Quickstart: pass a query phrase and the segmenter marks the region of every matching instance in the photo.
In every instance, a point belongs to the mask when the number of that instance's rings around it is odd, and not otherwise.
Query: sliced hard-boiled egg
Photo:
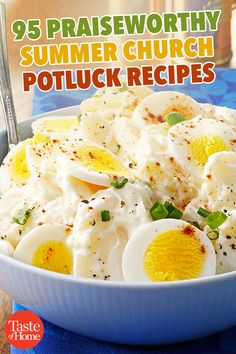
[[[64,116],[62,117],[44,117],[39,119],[32,123],[32,128],[35,135],[39,134],[48,137],[53,140],[54,139],[62,138],[60,139],[62,139],[67,136],[68,133],[71,128],[78,127],[80,124],[80,120],[79,122],[78,116],[72,116],[68,117]]]
[[[87,200],[88,198],[99,190],[105,188],[105,187],[93,185],[85,182],[79,179],[68,174],[66,170],[64,169],[59,169],[57,174],[56,177],[58,186],[60,187],[63,194],[66,202],[69,206],[68,208],[71,208],[76,211],[78,206],[79,201],[83,200]]]
[[[12,188],[24,185],[28,182],[30,176],[30,172],[28,166],[26,154],[26,150],[27,146],[31,146],[48,140],[43,136],[39,136],[39,134],[36,138],[28,139],[22,142],[17,145],[13,145],[10,150],[9,154],[5,158],[0,168],[1,179],[0,180],[0,193],[3,193]]]
[[[63,165],[67,170],[69,174],[77,178],[90,184],[92,184],[95,189],[102,189],[97,186],[109,187],[111,184],[111,179],[116,179],[122,176],[129,177],[131,174],[129,170],[123,166],[122,162],[112,153],[108,150],[104,148],[97,146],[89,146],[85,145],[79,147],[74,151],[63,155],[61,160],[59,163]]]
[[[201,113],[201,107],[194,99],[187,95],[179,92],[169,91],[163,92],[156,92],[144,98],[135,109],[133,113],[133,119],[137,125],[142,127],[149,124],[155,124],[162,123],[166,121],[166,116],[170,113],[174,112],[178,112],[182,114],[186,119],[190,119],[197,116]]]
[[[18,260],[32,265],[37,267],[56,272],[66,274],[71,274],[73,266],[73,262],[72,255],[70,251],[65,242],[71,230],[64,226],[60,224],[44,224],[44,225],[36,227],[29,232],[19,243],[15,250],[13,257]]]
[[[123,275],[125,280],[131,282],[155,282],[184,280],[214,275],[216,267],[216,257],[213,245],[209,239],[203,232],[186,222],[181,220],[169,219],[162,219],[140,227],[130,239],[127,244],[124,251],[122,262]]]
[[[210,119],[195,118],[189,121],[184,121],[171,127],[169,132],[168,141],[170,152],[176,159],[178,163],[190,173],[197,176],[201,173],[205,164],[210,156],[215,153],[222,151],[236,151],[236,132],[228,125],[222,122]]]

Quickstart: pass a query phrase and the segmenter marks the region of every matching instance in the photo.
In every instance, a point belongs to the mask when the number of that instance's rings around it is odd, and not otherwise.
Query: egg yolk
[[[95,193],[100,190],[104,190],[108,188],[107,187],[94,184],[88,182],[84,182],[88,187],[94,191],[94,193]]]
[[[81,146],[76,152],[76,157],[80,160],[81,164],[87,168],[87,169],[92,170],[96,172],[101,172],[109,175],[126,176],[130,174],[128,170],[122,165],[122,163],[106,150],[95,146]]]
[[[51,142],[50,138],[40,133],[35,133],[33,139],[33,145],[39,144],[42,143],[49,143]]]
[[[31,139],[29,139],[22,144],[17,150],[10,162],[9,166],[11,178],[17,182],[15,183],[24,184],[29,180],[30,174],[28,167],[26,156],[26,146],[30,145],[34,145],[45,142],[50,142],[49,138],[41,134],[37,134]]]
[[[9,167],[10,174],[12,179],[16,181],[16,183],[23,184],[25,184],[29,178],[30,177],[30,173],[28,167],[26,157],[26,146],[32,144],[31,138],[29,141],[27,141],[20,146],[12,158],[10,162]]]
[[[79,179],[75,177],[71,176],[70,178],[73,184],[73,188],[77,188],[77,183],[82,184],[90,188],[95,193],[100,190],[104,190],[108,188],[108,187],[103,186],[90,183]]]
[[[79,126],[79,120],[76,118],[65,118],[63,119],[50,119],[42,124],[42,128],[48,132],[65,132],[69,131],[72,127]]]
[[[207,161],[210,155],[211,155],[217,152],[223,151],[227,151],[228,149],[224,141],[220,136],[208,135],[203,135],[198,137],[191,140],[190,143],[190,152],[191,158],[195,163],[197,165],[201,167],[203,167]]]
[[[144,258],[144,269],[149,278],[153,281],[171,281],[191,279],[199,277],[202,271],[205,259],[205,249],[198,239],[182,230],[171,230],[158,235],[152,242],[146,250]]]
[[[166,117],[169,113],[176,112],[181,113],[185,118],[186,119],[191,119],[193,116],[193,112],[191,107],[189,106],[190,107],[179,105],[171,105],[164,111],[161,114],[162,117]]]
[[[70,251],[67,246],[63,243],[58,241],[50,241],[44,243],[40,245],[36,251],[33,256],[32,265],[41,268],[55,272],[66,274],[71,274],[72,270],[72,256]]]

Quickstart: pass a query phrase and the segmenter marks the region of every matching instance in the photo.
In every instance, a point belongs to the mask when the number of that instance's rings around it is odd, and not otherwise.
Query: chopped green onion
[[[217,228],[224,223],[227,219],[227,215],[222,212],[223,211],[210,212],[205,209],[200,207],[197,212],[200,215],[205,218],[206,218],[207,224],[207,225],[213,230]]]
[[[192,225],[201,230],[201,228],[198,222],[196,221],[187,221],[188,223]]]
[[[111,182],[111,184],[114,188],[119,189],[123,188],[128,181],[128,179],[124,177],[121,177],[116,181]]]
[[[19,210],[17,214],[13,217],[13,222],[20,225],[25,225],[27,222],[31,214],[32,210],[33,209],[22,209],[20,210]]]
[[[81,122],[82,113],[81,115],[80,113],[77,117],[78,121]]]
[[[167,217],[169,213],[168,211],[162,203],[158,202],[156,202],[152,207],[150,210],[150,214],[153,220],[157,220],[166,218]]]
[[[181,210],[177,209],[168,214],[167,218],[177,219],[181,219],[182,215],[183,217],[183,212]]]
[[[219,237],[219,231],[215,230],[214,230],[207,232],[207,235],[210,240],[217,240]]]
[[[166,209],[167,209],[169,213],[173,211],[174,209],[175,211],[175,206],[170,202],[166,201],[164,205]]]
[[[226,214],[225,214],[221,211],[215,211],[217,212],[212,212],[211,214],[207,216],[206,221],[207,221],[207,225],[213,230],[217,228],[224,223],[227,219],[228,218]]]
[[[123,83],[123,86],[119,88],[118,87],[119,92],[123,92],[128,90],[128,87],[126,83]]]
[[[209,216],[211,213],[212,212],[210,212],[205,209],[201,207],[200,207],[197,212],[199,215],[205,218]]]
[[[185,119],[184,115],[178,112],[171,112],[173,113],[169,113],[166,117],[166,120],[170,127],[171,126],[172,126],[181,122],[185,120]]]
[[[183,216],[183,212],[179,209],[175,207],[172,203],[168,202],[165,202],[164,207],[168,210],[168,214],[167,218],[179,219]]]
[[[101,212],[101,216],[102,222],[106,222],[110,221],[110,212],[108,210],[104,210]]]

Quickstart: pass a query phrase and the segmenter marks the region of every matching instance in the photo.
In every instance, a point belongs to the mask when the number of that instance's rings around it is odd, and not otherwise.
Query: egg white
[[[152,241],[157,237],[164,232],[172,230],[180,230],[189,225],[189,224],[182,220],[170,219],[167,220],[163,219],[162,220],[158,220],[143,226],[139,227],[133,236],[131,237],[126,245],[123,255],[122,262],[122,267],[124,279],[129,282],[151,282],[151,281],[145,271],[143,263],[146,250]],[[197,228],[194,228],[196,236],[199,240],[205,247],[206,255],[205,261],[200,277],[204,277],[209,276],[215,274],[216,262],[215,250],[211,242],[207,236]]]
[[[199,104],[194,99],[187,95],[179,92],[169,91],[165,91],[161,92],[156,92],[144,98],[135,109],[133,113],[132,119],[138,126],[143,127],[149,124],[157,124],[165,122],[165,112],[175,111],[175,107],[181,106],[182,110],[188,112],[188,119],[195,117],[201,113],[201,108]]]
[[[90,148],[102,153],[103,152],[109,157],[110,161],[112,161],[120,167],[118,170],[107,171],[107,165],[105,160],[103,165],[101,165],[100,170],[96,171],[86,166],[81,162],[79,157],[76,154],[76,149],[75,153],[68,151],[58,161],[59,166],[63,166],[67,170],[70,175],[75,177],[85,182],[104,187],[108,187],[111,186],[111,180],[120,176],[130,177],[131,173],[128,168],[125,168],[122,163],[117,156],[110,151],[94,144],[91,146],[83,146],[86,148]]]
[[[212,135],[221,138],[226,146],[228,150],[236,150],[236,145],[234,141],[236,141],[236,132],[229,126],[225,123],[205,118],[197,117],[191,120],[184,121],[171,127],[168,134],[168,140],[169,150],[171,154],[175,157],[177,162],[189,173],[196,177],[201,177],[203,171],[201,167],[197,164],[193,160],[191,156],[190,145],[192,140],[199,137]]]
[[[18,260],[24,262],[28,264],[32,264],[33,255],[40,245],[48,241],[54,241],[65,242],[68,235],[67,227],[63,225],[59,224],[43,224],[45,225],[35,227],[28,233],[24,237],[19,243],[16,248],[14,252],[13,257]]]
[[[51,141],[52,143],[52,140],[62,140],[67,138],[69,130],[74,127],[78,127],[80,124],[79,120],[77,116],[57,116],[53,117],[45,117],[38,119],[34,122],[32,124],[32,128],[33,132],[37,137],[37,133],[38,134],[48,137]]]

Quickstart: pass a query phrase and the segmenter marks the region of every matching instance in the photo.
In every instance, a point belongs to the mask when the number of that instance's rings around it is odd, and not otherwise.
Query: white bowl
[[[82,335],[113,342],[131,344],[162,344],[189,340],[208,335],[223,330],[236,324],[236,272],[205,278],[184,281],[164,283],[136,284],[130,284],[123,282],[111,282],[78,278],[51,272],[22,263],[4,255],[0,255],[0,287],[17,301],[43,318],[59,326]],[[79,114],[79,106],[69,108],[45,114],[42,116],[57,115]],[[0,161],[2,161],[7,152],[6,132],[0,132]],[[31,133],[30,124],[35,118],[21,124],[20,128],[22,139],[29,137]]]

